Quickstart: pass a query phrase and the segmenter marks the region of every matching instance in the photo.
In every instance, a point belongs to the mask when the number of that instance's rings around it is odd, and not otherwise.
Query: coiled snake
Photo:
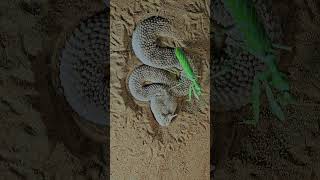
[[[60,60],[60,78],[61,84],[64,90],[64,95],[71,106],[78,114],[88,120],[97,124],[104,125],[109,123],[106,116],[108,107],[107,84],[107,73],[106,69],[109,41],[108,33],[107,29],[109,28],[108,17],[104,11],[83,21],[70,37],[61,53]],[[153,16],[144,20],[136,27],[132,37],[132,46],[135,54],[144,65],[134,69],[128,80],[128,86],[131,93],[135,99],[142,101],[150,101],[151,109],[158,123],[163,126],[168,125],[175,116],[175,111],[177,107],[177,97],[188,95],[188,88],[191,82],[186,78],[176,57],[174,52],[174,48],[158,46],[157,41],[159,36],[174,36],[178,33],[173,31],[169,20],[163,17],[157,16]],[[258,60],[249,54],[240,50],[239,45],[242,39],[236,34],[239,34],[235,27],[235,30],[224,33],[226,37],[222,38],[223,46],[219,47],[219,39],[215,30],[214,38],[215,48],[213,54],[213,65],[211,66],[212,82],[211,91],[215,107],[221,106],[226,110],[232,110],[237,109],[248,103],[252,81],[257,71],[262,70],[264,65]],[[232,20],[223,6],[220,0],[214,0],[211,4],[212,20],[225,27],[232,24]],[[270,14],[265,6],[257,6],[260,10],[260,14],[266,26],[267,31],[273,40],[280,41],[279,35],[280,30],[279,26]],[[180,70],[180,74],[178,77],[174,74],[167,71],[173,68]]]
[[[132,46],[135,54],[144,65],[139,66],[138,68],[134,69],[128,80],[128,86],[130,91],[134,98],[140,101],[150,101],[150,106],[156,120],[161,126],[167,126],[175,116],[175,111],[177,107],[177,97],[188,95],[188,89],[191,82],[186,77],[175,55],[175,49],[170,47],[160,47],[157,41],[160,36],[165,36],[174,37],[178,33],[174,31],[169,20],[163,17],[157,16],[152,16],[139,23],[133,33],[132,40]],[[179,69],[181,72],[178,78],[167,70],[174,68]]]

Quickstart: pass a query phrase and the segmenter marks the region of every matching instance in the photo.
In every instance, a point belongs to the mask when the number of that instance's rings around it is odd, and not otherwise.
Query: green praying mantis
[[[260,23],[253,4],[250,0],[223,0],[225,5],[234,19],[236,24],[244,37],[244,49],[255,56],[266,64],[267,68],[266,70],[257,74],[254,79],[252,87],[251,101],[252,103],[253,119],[244,121],[244,123],[255,125],[258,123],[260,111],[260,105],[261,89],[264,87],[271,111],[278,119],[283,121],[285,117],[281,107],[294,101],[289,92],[289,84],[284,73],[280,72],[277,67],[277,58],[275,54],[275,49],[283,49],[290,50],[290,48],[283,47],[272,43],[266,32],[262,23]],[[272,89],[273,87],[280,95],[276,98],[274,97]]]
[[[182,49],[183,48],[175,48],[175,54],[186,76],[191,82],[189,89],[189,95],[188,93],[189,98],[188,101],[191,101],[192,95],[193,94],[199,101],[199,98],[202,93],[202,87],[201,87],[197,77],[194,72],[187,58]]]

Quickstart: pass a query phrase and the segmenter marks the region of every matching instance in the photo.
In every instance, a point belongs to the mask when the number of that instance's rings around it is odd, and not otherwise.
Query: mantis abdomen
[[[259,57],[264,56],[270,51],[272,47],[272,43],[266,32],[264,26],[260,20],[255,9],[253,2],[250,0],[223,0],[224,3],[229,12],[235,20],[236,24],[243,35],[245,44],[248,51],[252,54]]]

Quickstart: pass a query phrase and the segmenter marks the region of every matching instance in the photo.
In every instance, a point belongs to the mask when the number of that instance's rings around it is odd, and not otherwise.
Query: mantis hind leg
[[[270,109],[271,109],[272,114],[274,114],[279,120],[284,121],[285,117],[285,116],[282,110],[280,105],[278,103],[274,97],[273,93],[270,86],[268,85],[270,84],[265,83],[266,93],[268,100]]]
[[[196,90],[194,86],[195,85],[191,85],[192,90],[195,97],[195,98],[199,100],[199,95],[198,95]]]
[[[199,98],[199,96],[198,96],[194,87],[194,85],[190,85],[189,90],[188,97],[189,97],[187,101],[189,101],[189,103],[192,99],[192,93],[198,100]]]
[[[188,97],[189,97],[187,101],[191,101],[192,97],[192,84],[189,88],[189,90]]]
[[[246,120],[242,122],[246,124],[257,125],[258,121],[259,121],[260,107],[260,99],[261,91],[260,84],[260,80],[262,77],[262,76],[260,73],[259,76],[258,74],[254,80],[252,88],[252,94],[251,98],[253,114],[253,118],[250,120]]]

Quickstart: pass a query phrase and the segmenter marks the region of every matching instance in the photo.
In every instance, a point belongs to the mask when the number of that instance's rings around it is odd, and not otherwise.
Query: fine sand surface
[[[200,0],[176,1],[146,0],[142,1],[126,0],[120,0],[118,1],[111,1],[111,32],[110,36],[111,64],[111,128],[111,175],[112,179],[135,179],[139,180],[160,179],[168,180],[173,179],[181,179],[200,180],[209,179],[209,172],[210,168],[209,163],[209,140],[210,136],[208,83],[204,83],[209,74],[209,29],[208,2]],[[184,101],[188,98],[182,100],[180,104],[177,118],[167,127],[162,127],[157,124],[153,117],[148,103],[136,102],[127,89],[127,78],[130,72],[141,63],[135,56],[131,46],[131,39],[133,31],[137,23],[151,15],[161,15],[175,18],[180,33],[183,40],[194,43],[186,46],[194,51],[193,54],[199,54],[201,58],[197,59],[201,70],[202,82],[206,91],[203,95],[206,100],[201,110],[196,110]],[[166,39],[163,43],[168,45],[172,45],[176,43],[181,43],[174,40]],[[201,44],[196,48],[191,47],[196,43]]]

